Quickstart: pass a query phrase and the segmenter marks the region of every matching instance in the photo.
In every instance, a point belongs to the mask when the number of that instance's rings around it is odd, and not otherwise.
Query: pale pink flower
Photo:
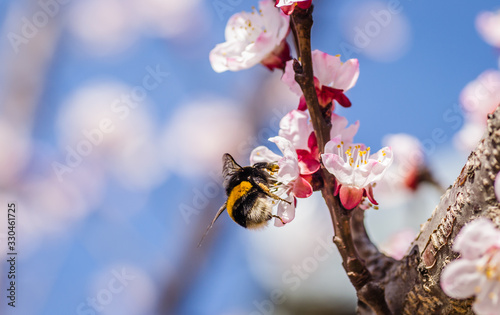
[[[324,106],[335,100],[341,105],[345,107],[351,106],[351,103],[344,93],[355,85],[359,76],[359,63],[357,59],[350,59],[344,63],[340,61],[340,56],[332,56],[318,50],[313,50],[312,56],[316,90],[318,95],[318,99],[321,105]],[[302,95],[301,88],[295,80],[295,73],[293,69],[293,61],[288,61],[285,68],[285,72],[281,80],[286,83],[295,94]],[[305,110],[305,100],[302,98],[298,109]]]
[[[489,315],[500,314],[500,231],[496,228],[492,222],[484,218],[479,218],[468,224],[463,228],[457,236],[452,249],[460,253],[460,258],[448,264],[443,270],[441,276],[441,287],[448,296],[458,299],[464,299],[472,296],[476,297],[472,307],[474,312],[479,315]]]
[[[357,121],[353,124],[348,127],[347,128],[348,122],[345,117],[332,113],[331,120],[331,124],[332,126],[330,132],[330,139],[338,138],[346,144],[351,144],[353,141],[353,139],[359,128],[359,121]]]
[[[473,81],[466,85],[460,95],[460,101],[463,107],[466,121],[461,131],[455,136],[455,142],[459,148],[467,150],[474,149],[486,129],[487,119],[488,115],[494,111],[500,103],[500,71],[494,70],[487,70],[481,74]]]
[[[380,250],[389,256],[395,259],[400,260],[406,255],[411,244],[415,238],[416,234],[414,230],[408,228],[399,231],[390,236],[390,238],[384,243],[380,245]]]
[[[301,176],[298,158],[296,151],[291,142],[283,137],[278,136],[269,139],[269,141],[274,142],[282,152],[283,156],[276,154],[264,146],[259,146],[252,151],[250,157],[250,161],[252,165],[259,162],[278,163],[279,169],[275,176],[278,184],[274,193],[282,198],[291,202],[291,205],[284,202],[278,202],[277,216],[280,216],[285,224],[291,222],[295,215],[295,197],[300,198],[306,198],[312,195],[313,190],[309,182]],[[275,219],[275,226],[282,226],[283,224],[279,219]]]
[[[310,135],[314,130],[312,125],[310,116],[309,111],[292,110],[281,119],[280,124],[279,136],[283,137],[287,139],[291,142],[295,149],[309,150],[308,142]]]
[[[476,27],[479,33],[487,43],[493,46],[500,48],[500,11],[495,12],[482,12],[477,16],[476,21]]]
[[[496,70],[486,70],[473,81],[466,85],[466,86],[462,91],[460,95],[460,101],[465,112],[468,120],[481,123],[486,125],[487,115],[493,112],[500,103],[500,71]]]
[[[374,154],[370,156],[370,147],[365,149],[365,145],[355,145],[347,146],[339,137],[335,137],[325,145],[325,152],[322,156],[322,160],[326,169],[336,177],[336,188],[335,195],[339,195],[341,202],[345,208],[349,210],[354,208],[362,201],[363,197],[367,197],[373,204],[378,205],[373,196],[372,184],[382,178],[386,170],[391,164],[393,160],[392,148],[386,147]]]
[[[419,173],[422,168],[425,167],[425,158],[422,143],[415,137],[404,133],[387,135],[384,139],[384,144],[392,148],[394,159],[394,165],[391,167],[392,173],[389,181],[393,184],[398,186],[405,187],[413,191],[417,189],[419,182]]]
[[[229,20],[225,30],[225,36],[226,42],[217,45],[210,53],[209,58],[213,69],[217,72],[223,72],[228,70],[235,71],[249,68],[259,63],[263,64],[270,69],[279,68],[283,68],[286,61],[290,59],[288,45],[285,40],[289,30],[289,17],[279,11],[275,8],[272,0],[264,0],[259,2],[259,10],[234,14]]]
[[[310,7],[312,2],[312,0],[276,0],[276,2],[275,6],[281,8],[283,12],[287,14],[288,15],[292,14],[296,6],[298,6],[302,9],[306,9]]]
[[[310,116],[308,111],[293,110],[284,116],[280,122],[279,136],[280,136],[290,141],[296,150],[298,157],[300,172],[301,175],[311,175],[320,169],[319,151],[316,138],[312,124],[310,120]]]

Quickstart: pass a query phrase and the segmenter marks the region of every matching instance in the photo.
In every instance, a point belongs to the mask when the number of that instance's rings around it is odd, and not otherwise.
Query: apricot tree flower
[[[295,215],[295,198],[306,198],[312,195],[313,190],[311,185],[306,179],[301,176],[299,165],[298,157],[294,147],[290,141],[280,136],[277,136],[269,139],[269,141],[274,142],[282,152],[283,156],[276,154],[264,146],[259,146],[252,151],[250,157],[250,161],[252,165],[259,162],[278,163],[279,169],[275,176],[277,181],[277,189],[275,194],[286,200],[292,203],[279,202],[277,214],[283,221],[282,223],[280,219],[275,220],[275,226],[281,226],[292,221]]]
[[[385,182],[393,188],[405,187],[413,191],[417,189],[422,179],[420,176],[420,172],[426,167],[425,162],[425,158],[422,144],[416,137],[403,133],[398,134],[391,134],[386,136],[383,141],[385,145],[392,148],[394,156],[394,164],[392,168],[391,176],[386,175]]]
[[[491,45],[500,48],[500,11],[495,12],[482,12],[477,16],[476,21],[476,27],[478,31],[485,41]]]
[[[359,76],[359,64],[357,59],[350,59],[344,63],[340,61],[340,56],[332,56],[315,49],[312,53],[314,80],[319,102],[321,106],[325,106],[334,100],[344,107],[351,107],[351,102],[343,93],[354,86]],[[286,83],[295,94],[302,95],[302,91],[295,79],[295,73],[293,69],[293,61],[288,61],[285,68],[285,72],[281,80]],[[299,107],[300,111],[307,109],[304,97],[302,96]]]
[[[474,149],[486,129],[487,116],[495,110],[500,102],[500,71],[496,70],[487,70],[481,74],[474,80],[466,85],[460,95],[460,101],[465,113],[465,123],[461,130],[456,134],[455,141],[457,146],[463,149],[470,150]]]
[[[370,147],[365,149],[365,145],[344,146],[344,142],[339,137],[335,137],[325,145],[325,152],[322,156],[322,160],[326,169],[336,177],[336,184],[335,195],[339,195],[342,205],[349,210],[354,208],[362,201],[363,197],[367,197],[374,206],[378,204],[373,197],[372,184],[382,178],[386,170],[391,164],[393,160],[393,156],[391,148],[387,147],[383,148],[373,155],[370,155]]]
[[[293,110],[284,116],[280,122],[279,136],[280,136],[290,141],[295,149],[298,157],[300,172],[303,175],[311,175],[320,169],[319,151],[315,134],[310,120],[310,116],[308,111]]]
[[[234,14],[229,20],[225,30],[225,36],[226,42],[218,44],[210,53],[209,58],[213,69],[217,72],[223,72],[228,70],[235,71],[249,68],[259,63],[261,63],[271,70],[275,68],[284,68],[285,62],[290,59],[288,45],[285,40],[289,30],[289,17],[285,15],[276,9],[272,0],[264,0],[259,2],[259,10]]]
[[[500,314],[500,230],[497,229],[492,222],[484,218],[479,218],[468,224],[463,228],[457,236],[453,245],[453,250],[460,253],[460,258],[448,264],[443,270],[441,276],[441,287],[446,294],[453,298],[462,299],[474,296],[476,297],[472,307],[475,313],[479,315],[487,315]]]
[[[312,0],[276,0],[276,7],[280,7],[284,13],[288,15],[292,14],[296,6],[300,7],[302,9],[306,9],[310,7],[311,6]]]

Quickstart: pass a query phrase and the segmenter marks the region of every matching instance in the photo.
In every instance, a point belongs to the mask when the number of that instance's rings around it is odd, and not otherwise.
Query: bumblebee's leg
[[[279,168],[278,164],[274,163],[259,162],[254,164],[253,167],[260,169],[265,169],[272,173],[278,172]]]
[[[267,186],[262,183],[257,183],[258,186],[262,189],[265,194],[274,199],[286,202],[286,203],[291,204],[291,202],[283,199],[276,195],[271,192]]]
[[[281,217],[280,217],[276,215],[272,215],[272,217],[277,218],[281,221],[284,226],[286,224]]]

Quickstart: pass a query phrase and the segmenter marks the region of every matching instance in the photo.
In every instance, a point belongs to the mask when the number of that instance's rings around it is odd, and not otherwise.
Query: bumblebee
[[[272,214],[272,209],[276,201],[282,201],[290,204],[290,202],[281,198],[273,193],[270,188],[280,185],[272,175],[279,169],[278,164],[262,162],[256,163],[252,166],[240,167],[229,153],[223,154],[223,170],[224,186],[228,198],[218,211],[199,244],[200,245],[206,235],[218,218],[226,209],[231,219],[244,228],[257,229],[265,226],[273,218],[277,218],[284,223],[280,216]]]

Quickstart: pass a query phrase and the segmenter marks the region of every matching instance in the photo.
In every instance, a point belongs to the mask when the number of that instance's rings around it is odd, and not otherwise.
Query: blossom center
[[[489,280],[500,282],[500,247],[494,246],[487,251],[483,259],[482,258],[477,267],[477,270],[482,273]]]
[[[344,143],[342,140],[341,144],[337,145],[338,151],[338,155],[345,161],[349,163],[350,167],[354,168],[358,168],[360,166],[366,165],[370,156],[370,147],[366,148],[366,150],[362,150],[361,145],[349,146],[345,152],[344,149]],[[386,152],[382,151],[384,156]]]
[[[262,10],[258,10],[254,7],[252,7],[252,11],[250,15],[246,14],[241,16],[241,19],[244,19],[243,21],[239,21],[240,26],[233,26],[232,29],[234,33],[233,34],[234,39],[240,41],[242,40],[247,42],[254,43],[262,32],[267,33],[266,27],[262,24],[260,19],[256,19],[255,15],[262,17],[264,16]],[[244,17],[248,17],[246,20]]]

